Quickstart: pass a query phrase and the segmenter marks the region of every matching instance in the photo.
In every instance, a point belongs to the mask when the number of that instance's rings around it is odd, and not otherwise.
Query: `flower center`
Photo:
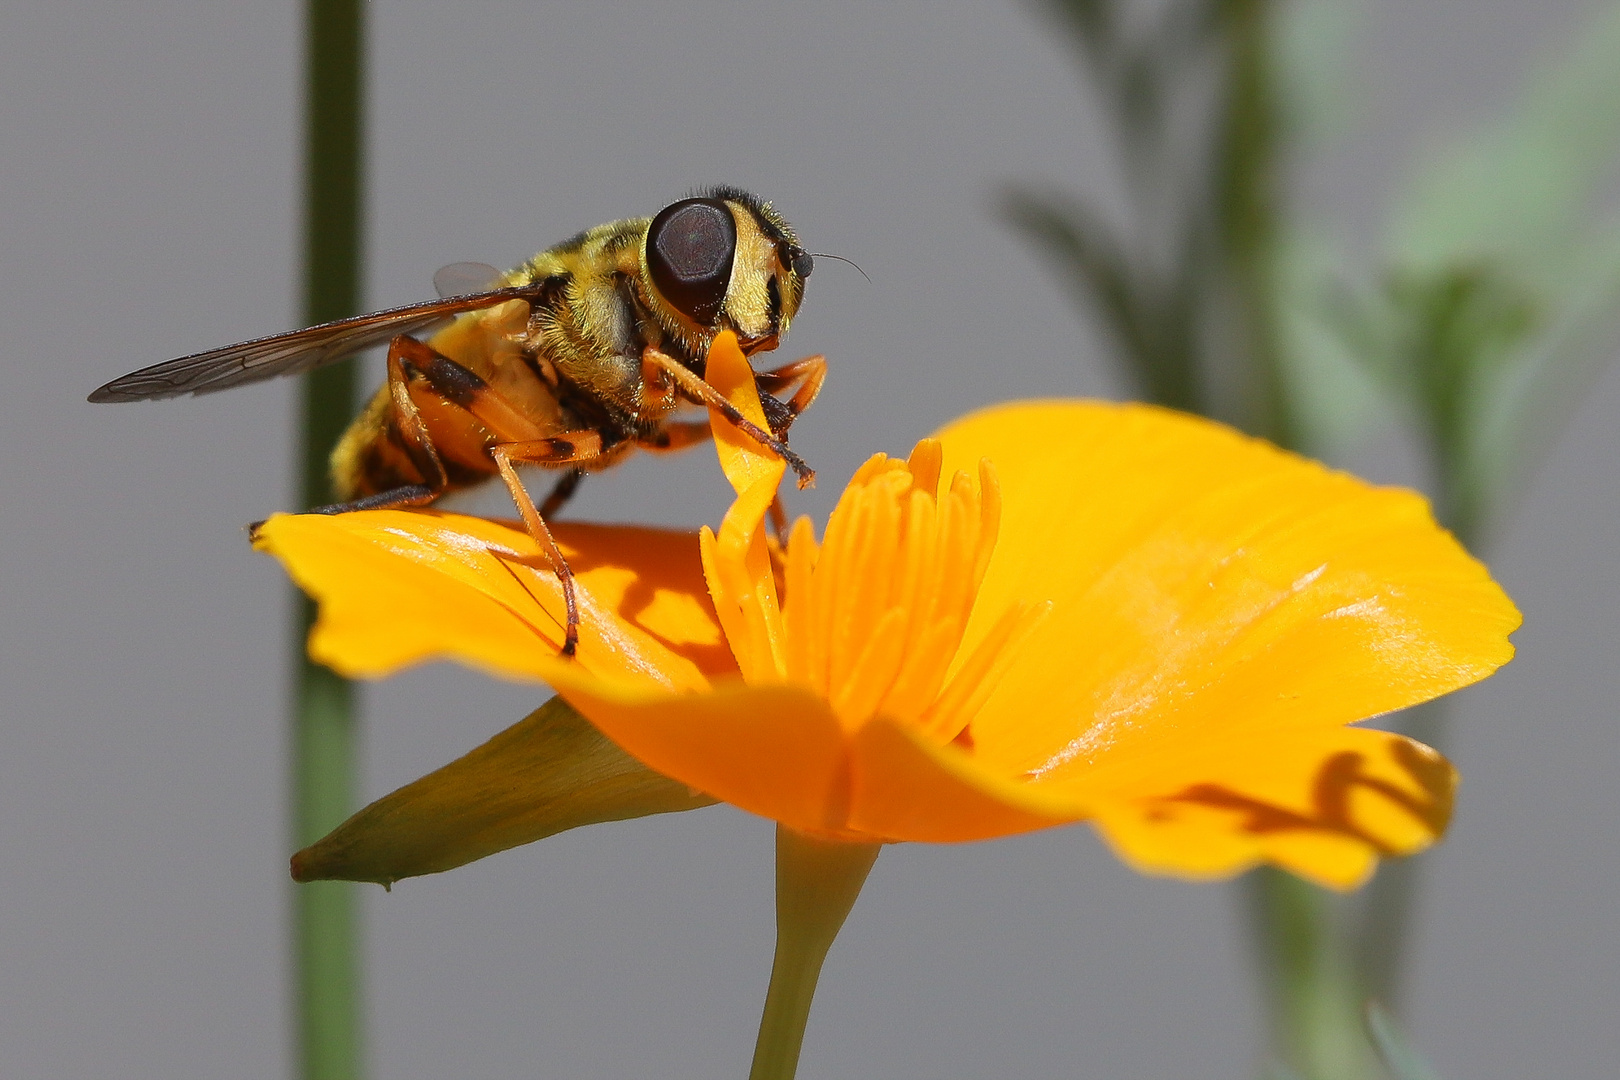
[[[940,443],[925,439],[906,462],[876,454],[857,471],[829,520],[823,542],[817,545],[809,518],[798,519],[779,558],[785,603],[777,601],[778,582],[762,527],[755,526],[744,544],[729,516],[718,538],[705,529],[702,550],[710,592],[744,679],[751,683],[787,681],[807,686],[826,699],[847,729],[854,729],[878,714],[923,729],[942,742],[971,740],[966,727],[1000,680],[1015,651],[1049,609],[1049,604],[1013,604],[958,664],[963,636],[996,542],[1000,515],[1000,491],[989,460],[980,462],[978,482],[958,471],[944,492],[938,491],[942,457]]]

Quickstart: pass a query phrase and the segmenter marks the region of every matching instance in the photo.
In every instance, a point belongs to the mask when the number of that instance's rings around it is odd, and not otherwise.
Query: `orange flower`
[[[1228,875],[1264,859],[1342,889],[1364,880],[1379,855],[1406,854],[1430,844],[1448,820],[1455,773],[1436,752],[1399,735],[1346,725],[1427,700],[1485,677],[1510,658],[1518,613],[1482,567],[1433,522],[1421,496],[1370,486],[1212,423],[1145,406],[1058,401],[994,407],[951,424],[902,461],[877,455],[854,475],[818,544],[806,519],[777,547],[762,528],[783,465],[715,417],[719,458],[738,495],[716,534],[563,524],[557,538],[578,575],[583,609],[578,660],[560,660],[561,602],[555,579],[524,532],[506,525],[430,511],[271,518],[259,539],[322,604],[311,653],[345,674],[375,676],[428,657],[453,657],[507,676],[544,680],[610,740],[655,772],[808,835],[852,841],[971,841],[1088,819],[1133,866],[1187,876]],[[709,358],[707,377],[756,423],[764,423],[747,362],[724,335]]]

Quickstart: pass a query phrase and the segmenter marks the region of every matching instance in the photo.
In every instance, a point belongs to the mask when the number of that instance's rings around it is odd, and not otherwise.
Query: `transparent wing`
[[[437,295],[443,299],[490,291],[498,285],[503,275],[501,271],[490,265],[476,262],[457,262],[442,267],[433,275],[433,284]]]
[[[164,362],[115,379],[90,394],[89,402],[153,400],[215,392],[248,383],[309,371],[387,341],[400,334],[419,331],[456,314],[488,307],[513,299],[538,300],[550,289],[548,282],[538,283],[408,305],[241,343]]]

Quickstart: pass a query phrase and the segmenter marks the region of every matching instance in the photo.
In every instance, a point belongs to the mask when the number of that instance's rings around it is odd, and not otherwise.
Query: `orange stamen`
[[[799,682],[826,699],[843,724],[852,730],[878,715],[919,727],[945,744],[961,733],[992,692],[1020,646],[1047,611],[1047,604],[1021,605],[1009,610],[958,664],[964,634],[997,537],[1001,495],[991,463],[981,462],[977,480],[960,471],[940,491],[942,452],[939,443],[925,439],[905,462],[879,454],[862,464],[841,497],[818,547],[809,520],[795,522],[785,548],[778,551],[785,597],[779,598],[763,540],[764,493],[738,480],[740,495],[717,537],[705,530],[701,547],[705,571],[721,623],[746,682]]]

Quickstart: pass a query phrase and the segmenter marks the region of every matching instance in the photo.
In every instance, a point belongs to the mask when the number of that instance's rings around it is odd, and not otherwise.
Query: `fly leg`
[[[546,436],[539,426],[480,376],[430,346],[403,334],[392,341],[389,349],[390,387],[394,386],[393,370],[397,361],[403,382],[413,375],[421,378],[438,396],[468,412],[491,432],[499,442],[527,441]],[[403,416],[407,410],[400,398],[409,399],[402,384],[394,393],[396,408]],[[417,416],[412,405],[409,410],[411,416]],[[427,438],[424,426],[421,435]]]
[[[652,434],[638,440],[637,445],[654,453],[676,452],[713,439],[712,426],[706,421],[674,421],[665,423]],[[785,509],[779,493],[773,500],[769,512],[774,529],[779,539],[785,542],[787,534],[787,521]]]
[[[798,382],[798,388],[786,402],[779,402],[780,413],[767,406],[767,413],[773,433],[779,437],[784,437],[794,420],[812,404],[819,394],[826,378],[827,363],[823,355],[813,355],[756,375],[756,385],[762,394],[772,395],[772,399]]]
[[[419,350],[432,351],[428,346],[406,335],[400,335],[391,341],[387,357],[387,383],[396,423],[408,455],[425,482],[383,491],[348,502],[314,508],[311,513],[338,514],[357,510],[382,509],[425,505],[441,495],[449,484],[447,474],[418,409],[409,392],[409,381],[412,368],[407,357]]]
[[[539,511],[542,518],[552,519],[573,496],[577,490],[585,475],[584,470],[579,468],[571,468],[559,479],[540,506]]]
[[[794,420],[816,399],[825,380],[827,366],[824,356],[816,355],[756,375],[756,383],[772,434],[782,441]],[[711,438],[712,430],[705,421],[665,423],[652,435],[639,440],[637,444],[652,452],[679,451]],[[649,395],[656,394],[659,404],[667,404],[675,388],[664,364],[644,358],[643,381]],[[800,386],[789,401],[781,401],[775,396],[796,383]]]
[[[704,380],[693,373],[672,357],[649,346],[643,351],[643,372],[658,371],[669,377],[684,396],[695,403],[715,410],[756,442],[780,456],[795,471],[799,488],[813,487],[815,473],[801,457],[795,453],[779,438],[760,428],[741,414],[734,405]]]
[[[489,452],[514,501],[528,531],[551,562],[561,584],[566,612],[565,631],[562,656],[575,655],[579,633],[579,611],[574,575],[545,522],[543,514],[535,506],[514,467],[515,461],[555,466],[587,461],[601,454],[601,436],[593,431],[577,431],[563,436],[494,445]],[[580,473],[580,468],[570,469],[570,475]]]
[[[404,485],[342,503],[324,505],[311,508],[306,513],[334,515],[358,511],[419,507],[429,504],[442,494],[442,490],[426,485]]]
[[[824,357],[817,354],[756,375],[756,383],[773,435],[784,440],[791,423],[816,400],[826,377],[827,365]],[[651,436],[639,440],[638,445],[654,452],[674,452],[713,438],[712,427],[705,421],[665,423]],[[784,505],[779,494],[772,502],[769,512],[773,528],[779,539],[786,542],[788,523]],[[775,395],[796,384],[800,384],[790,399],[783,403]]]
[[[424,481],[420,484],[405,485],[368,495],[351,501],[314,507],[306,512],[327,515],[334,515],[358,511],[415,507],[429,504],[442,494],[448,485],[447,474],[417,408],[408,391],[409,377],[405,355],[415,351],[410,347],[430,348],[404,334],[391,341],[387,359],[387,383],[396,421],[406,452]],[[262,522],[253,522],[248,528],[250,537],[256,533]]]
[[[761,391],[773,434],[785,439],[792,424],[818,397],[827,376],[827,362],[823,355],[817,354],[756,374],[756,386]],[[779,493],[769,508],[770,519],[778,540],[785,545],[788,538],[788,519],[782,498]],[[799,386],[785,402],[777,396],[797,382]]]
[[[420,341],[403,336],[395,339],[390,351],[390,362],[397,360],[403,376],[419,375],[436,394],[467,411],[490,431],[496,441],[489,449],[490,457],[509,492],[531,538],[537,543],[559,579],[566,609],[563,656],[574,656],[578,643],[579,610],[574,574],[517,473],[513,463],[536,463],[555,467],[591,461],[602,453],[601,435],[594,431],[582,430],[551,437],[481,377]],[[566,476],[558,489],[568,486]],[[547,499],[548,509],[555,500]]]

